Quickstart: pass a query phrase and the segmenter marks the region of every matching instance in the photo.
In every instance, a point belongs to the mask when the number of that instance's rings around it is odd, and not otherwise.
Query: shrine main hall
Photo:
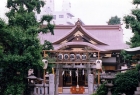
[[[54,35],[51,35],[51,33],[47,33],[47,34],[40,33],[39,36],[41,43],[42,44],[43,44],[45,40],[50,41],[52,44],[54,48],[53,50],[44,50],[43,53],[44,57],[48,56],[48,52],[52,55],[50,57],[56,58],[55,62],[52,63],[56,65],[54,67],[55,75],[58,79],[57,78],[58,86],[58,90],[59,92],[63,92],[63,88],[66,87],[77,87],[75,86],[83,87],[87,87],[88,85],[88,74],[93,74],[94,78],[97,75],[97,73],[96,75],[97,70],[101,72],[106,72],[118,69],[120,69],[120,54],[121,50],[128,48],[129,46],[124,43],[123,40],[123,31],[121,27],[121,25],[82,25],[82,24],[79,19],[75,24],[76,25],[56,25],[54,29]],[[101,62],[101,68],[98,69],[96,65],[97,65],[97,59],[100,64]],[[96,84],[99,83],[94,80],[93,84]]]

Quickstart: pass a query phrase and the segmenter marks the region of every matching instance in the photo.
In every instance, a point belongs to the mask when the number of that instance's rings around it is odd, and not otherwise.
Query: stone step
[[[134,95],[140,95],[140,91],[135,91]]]
[[[61,95],[90,95],[88,94],[58,94]]]
[[[140,91],[140,87],[137,87],[137,91]]]

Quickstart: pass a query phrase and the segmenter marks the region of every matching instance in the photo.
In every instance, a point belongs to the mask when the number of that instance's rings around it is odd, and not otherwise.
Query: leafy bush
[[[121,73],[117,74],[115,79],[114,82],[114,87],[115,85],[114,89],[114,93],[125,93],[127,95],[133,95],[134,91],[135,91],[137,86],[138,86],[139,72],[135,69],[127,71],[125,73]]]
[[[107,86],[106,88],[105,83],[104,83],[100,85],[96,92],[97,93],[91,94],[94,95],[107,95]]]
[[[12,83],[8,84],[7,89],[6,87],[5,95],[10,95],[8,94],[17,95],[22,95],[23,91],[24,91],[25,85],[22,83],[24,82],[17,84]]]

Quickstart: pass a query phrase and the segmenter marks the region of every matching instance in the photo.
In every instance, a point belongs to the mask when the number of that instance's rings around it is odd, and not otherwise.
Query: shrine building
[[[87,78],[88,74],[93,74],[95,78],[96,74],[96,70],[100,69],[100,72],[106,72],[118,69],[120,67],[118,67],[120,63],[120,51],[129,47],[123,41],[123,31],[121,27],[121,25],[82,25],[82,24],[79,19],[75,24],[76,25],[56,25],[54,31],[54,35],[51,35],[51,33],[44,34],[40,33],[39,36],[41,43],[42,44],[43,44],[45,40],[49,41],[53,44],[54,50],[44,50],[43,53],[44,57],[48,56],[48,53],[52,53],[50,57],[56,58],[55,62],[52,63],[56,65],[55,66],[54,68],[55,74],[58,79],[57,81],[59,82],[58,86],[59,92],[63,91],[63,87],[79,86],[83,86],[84,87],[88,86],[88,80]],[[97,62],[101,63],[101,67],[102,68],[97,68]],[[98,82],[93,82],[96,83]]]

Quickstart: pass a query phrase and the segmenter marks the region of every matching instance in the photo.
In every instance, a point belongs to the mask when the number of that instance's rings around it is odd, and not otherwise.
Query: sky
[[[132,0],[69,0],[71,4],[71,13],[76,17],[82,19],[83,22],[87,25],[107,25],[106,21],[107,22],[111,17],[118,15],[117,16],[121,18],[121,20],[122,20],[124,16],[129,14],[131,13],[131,9],[135,8],[134,4],[133,6],[132,4]],[[132,37],[133,33],[132,35],[131,30],[127,29],[125,29],[125,25],[122,21],[123,34],[124,38],[124,42],[127,41],[129,41],[130,37]],[[6,8],[5,8],[7,0],[1,0],[0,7],[0,17],[5,18],[4,14],[6,10]],[[55,11],[61,11],[62,9],[62,4],[63,0],[55,0]]]

